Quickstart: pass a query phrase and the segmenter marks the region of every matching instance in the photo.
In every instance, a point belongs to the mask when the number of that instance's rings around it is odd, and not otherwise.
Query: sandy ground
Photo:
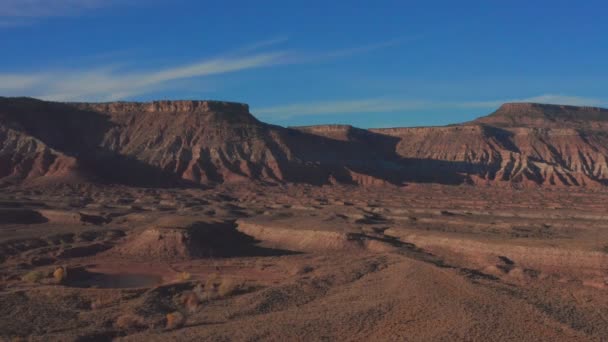
[[[151,341],[236,341],[337,340],[360,341],[602,341],[608,337],[608,192],[583,190],[522,190],[459,186],[415,185],[404,187],[333,187],[228,185],[212,189],[152,189],[74,185],[40,189],[0,188],[0,338],[40,341],[102,341],[106,340]]]

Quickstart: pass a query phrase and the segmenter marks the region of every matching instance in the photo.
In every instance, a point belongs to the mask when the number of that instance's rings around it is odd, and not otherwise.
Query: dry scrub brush
[[[141,329],[146,327],[146,325],[143,317],[133,314],[125,314],[118,317],[115,322],[115,327],[122,330],[132,331]]]
[[[245,285],[243,281],[238,280],[230,278],[226,278],[221,280],[221,282],[218,289],[218,293],[220,297],[227,297],[231,295],[235,294],[243,290]]]
[[[67,276],[67,268],[62,266],[58,266],[53,273],[53,276],[57,283],[60,284],[64,281]]]
[[[179,274],[179,280],[182,281],[187,281],[191,279],[191,274],[185,271]]]
[[[219,285],[221,281],[221,279],[218,273],[212,273],[207,279],[204,286],[205,291],[210,292],[215,291]]]
[[[29,272],[22,277],[22,280],[32,283],[37,283],[39,282],[46,277],[46,274],[40,271],[33,271]]]
[[[166,315],[166,322],[167,320],[166,328],[169,329],[175,329],[181,327],[185,324],[186,319],[185,315],[179,312],[180,311],[176,311]]]
[[[201,298],[199,298],[199,295],[195,292],[186,292],[181,298],[181,303],[180,303],[185,309],[188,313],[194,313],[198,311],[200,307],[201,303]]]
[[[92,310],[96,310],[108,307],[112,305],[116,298],[100,297],[91,302],[90,306]]]

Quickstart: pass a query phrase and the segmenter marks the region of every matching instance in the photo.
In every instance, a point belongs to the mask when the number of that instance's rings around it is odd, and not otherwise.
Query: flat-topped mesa
[[[144,102],[118,102],[96,103],[71,103],[80,109],[109,113],[193,113],[216,112],[240,114],[249,114],[249,107],[247,104],[232,102],[201,100],[177,100],[175,101],[167,100],[162,101]]]
[[[512,102],[502,104],[497,111],[528,111],[536,109],[546,111],[601,111],[608,112],[608,109],[600,108],[602,107],[588,106],[562,105],[558,104],[550,104],[527,102]]]
[[[369,131],[380,134],[399,137],[400,136],[414,134],[434,134],[471,133],[477,133],[482,134],[488,129],[482,125],[476,124],[462,124],[464,125],[442,126],[414,127],[377,128],[371,128]]]
[[[103,102],[99,103],[91,102],[49,102],[27,97],[10,98],[6,97],[0,97],[0,119],[4,116],[9,120],[23,123],[27,122],[34,126],[44,118],[54,122],[63,120],[71,122],[75,120],[86,121],[97,114],[121,121],[128,117],[136,117],[145,114],[152,114],[161,120],[170,118],[175,115],[187,117],[191,114],[196,114],[211,120],[217,119],[233,123],[255,123],[259,122],[249,112],[249,106],[243,103],[203,100],[199,101],[189,100],[169,101],[169,100],[146,102]],[[77,124],[69,124],[70,127],[77,127]]]
[[[340,140],[348,140],[348,138],[354,128],[353,126],[348,125],[332,124],[327,125],[321,125],[299,126],[294,126],[290,128],[303,132],[320,136]]]
[[[338,124],[328,124],[326,125],[320,125],[298,126],[293,126],[289,128],[291,128],[303,131],[312,132],[328,132],[343,131],[347,131],[354,128],[350,125]]]
[[[487,116],[476,119],[473,123],[479,123],[507,127],[514,127],[521,126],[526,127],[549,128],[569,128],[592,129],[603,129],[608,127],[608,109],[596,107],[561,105],[530,103],[505,103],[493,113]]]
[[[368,130],[342,124],[329,124],[325,125],[297,126],[289,128],[298,130],[302,132],[337,140],[348,141],[364,139],[367,139],[374,134]]]
[[[608,186],[608,110],[599,108],[521,103],[506,103],[492,114],[468,123],[437,127],[389,128],[367,130],[345,125],[324,125],[286,128],[265,124],[252,117],[246,104],[215,101],[175,101],[91,103],[67,103],[49,102],[28,98],[0,98],[0,184],[29,183],[39,180],[50,183],[60,180],[95,181],[147,187],[202,184],[213,185],[230,182],[257,181],[272,183],[345,184],[378,185],[388,183],[398,185],[416,182],[433,182],[445,184],[498,184],[524,186]]]

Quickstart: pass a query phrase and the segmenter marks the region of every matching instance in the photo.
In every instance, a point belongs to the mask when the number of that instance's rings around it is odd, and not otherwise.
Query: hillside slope
[[[608,110],[597,108],[531,104],[505,104],[492,114],[464,124],[438,127],[370,129],[366,130],[344,125],[330,125],[287,128],[266,124],[256,119],[245,104],[213,101],[158,101],[147,103],[55,103],[26,98],[0,98],[0,181],[6,184],[66,181],[88,181],[118,183],[139,186],[193,186],[245,181],[280,183],[304,183],[318,185],[336,183],[370,185],[393,184],[400,185],[415,182],[433,182],[445,184],[488,184],[506,186],[583,186],[594,187],[608,185]]]
[[[306,183],[319,185],[334,182],[349,183],[384,182],[383,177],[374,175],[385,172],[377,166],[387,162],[372,149],[364,144],[359,144],[356,148],[349,142],[335,140],[291,129],[265,124],[254,118],[244,104],[210,101],[159,101],[148,103],[129,103],[125,102],[96,104],[78,103],[69,104],[48,102],[25,98],[0,98],[0,178],[10,182],[54,180],[61,174],[63,180],[77,174],[87,175],[93,180],[142,186],[209,185],[229,182],[250,180],[275,183],[286,182]]]
[[[371,131],[399,138],[395,153],[407,160],[423,160],[412,166],[428,177],[441,178],[443,174],[466,174],[466,182],[518,185],[596,186],[608,185],[608,110],[597,108],[531,104],[518,104],[506,104],[490,115],[465,124],[442,127],[378,129]],[[439,168],[424,166],[435,162],[443,162]]]

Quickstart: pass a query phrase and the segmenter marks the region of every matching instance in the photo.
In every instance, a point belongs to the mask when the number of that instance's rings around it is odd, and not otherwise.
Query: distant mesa
[[[509,127],[519,127],[564,128],[603,129],[608,128],[608,109],[593,107],[579,107],[575,106],[529,103],[506,103],[493,113],[487,116],[478,119],[473,122]]]
[[[104,183],[151,187],[195,187],[240,182],[362,185],[366,186],[387,185],[401,186],[420,182],[429,183],[529,187],[573,186],[602,187],[608,185],[608,110],[600,108],[526,103],[506,103],[490,115],[465,123],[441,127],[394,128],[366,130],[346,125],[324,125],[286,128],[261,122],[250,113],[247,104],[217,101],[156,101],[152,102],[68,103],[47,102],[29,98],[0,98],[0,185],[33,185],[67,183]]]
[[[71,103],[76,107],[83,110],[91,110],[99,112],[118,113],[126,113],[128,112],[143,113],[172,112],[177,113],[181,112],[202,113],[216,112],[249,113],[249,107],[247,104],[231,102],[204,100],[188,100],[166,101],[138,102],[119,102],[97,103]]]

